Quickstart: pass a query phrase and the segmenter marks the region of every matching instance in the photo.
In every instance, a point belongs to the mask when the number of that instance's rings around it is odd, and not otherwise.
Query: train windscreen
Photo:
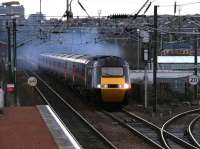
[[[108,76],[106,77],[113,76],[123,76],[123,68],[121,67],[102,67],[101,70],[101,75],[104,76]]]

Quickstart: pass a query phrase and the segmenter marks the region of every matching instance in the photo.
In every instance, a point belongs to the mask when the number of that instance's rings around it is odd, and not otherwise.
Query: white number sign
[[[33,87],[37,85],[37,79],[34,77],[30,77],[28,80],[28,84]]]
[[[199,81],[199,80],[198,76],[194,75],[190,75],[192,76],[189,76],[189,83],[192,85],[197,85]]]

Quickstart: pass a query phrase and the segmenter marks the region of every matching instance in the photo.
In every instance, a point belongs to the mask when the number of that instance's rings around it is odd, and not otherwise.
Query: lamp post
[[[12,31],[14,32],[12,34],[13,38],[12,36],[13,49],[12,47],[13,51],[13,56],[12,54],[13,58],[13,82],[15,90],[14,99],[14,104],[16,105],[20,104],[19,103],[17,96],[17,32],[16,25],[17,27],[16,23],[16,19],[20,16],[16,15],[13,15],[11,19],[12,19],[12,25],[13,23],[12,27],[13,27]]]
[[[41,6],[42,8],[41,1],[41,0],[40,1],[40,23],[41,21],[41,10],[42,12],[41,8],[42,10]]]
[[[197,51],[198,47],[198,40],[197,36],[199,36],[195,34],[193,39],[194,43],[194,75],[197,76],[198,72],[198,55]],[[193,100],[196,101],[198,100],[198,84],[196,85],[194,85],[194,93]],[[190,24],[192,23],[199,27],[200,27],[200,25],[194,21],[187,22]],[[200,104],[200,101],[197,103]]]
[[[39,35],[41,39],[42,30],[41,32],[41,26],[42,14],[42,4],[41,0],[40,1],[40,15],[39,22],[40,20],[39,25],[40,23],[39,31]]]
[[[103,10],[98,10],[98,15],[99,25],[100,27],[101,21],[101,17],[100,19],[102,11]]]
[[[66,9],[67,21],[69,21],[69,14],[68,16],[69,10],[69,0],[66,0]]]
[[[7,28],[8,40],[7,38],[8,42],[8,57],[7,55],[8,59],[7,57],[8,63],[8,82],[10,83],[12,79],[12,75],[10,74],[12,74],[11,67],[11,47],[10,32],[10,25],[8,20],[7,23]]]
[[[153,108],[153,112],[157,112],[157,6],[154,6],[154,34],[153,38],[154,42],[153,40],[154,45],[153,56],[153,91],[154,97]]]
[[[197,56],[198,52],[197,54],[198,44],[198,40],[197,35],[194,35],[194,75],[197,76],[198,72],[198,54]],[[198,84],[196,85],[194,85],[194,101],[197,101],[198,99]]]
[[[17,61],[16,57],[17,53],[16,48],[17,48],[16,43],[16,20],[14,17],[13,22],[13,81],[15,89],[15,96],[14,103],[16,106],[17,102],[17,76],[16,78],[17,74],[16,75],[17,72],[17,67],[16,69],[17,65]]]

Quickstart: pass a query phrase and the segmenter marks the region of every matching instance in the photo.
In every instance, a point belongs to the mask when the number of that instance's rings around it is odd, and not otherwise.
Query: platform
[[[67,128],[66,129],[56,116],[54,112],[47,106],[38,106],[36,107],[11,107],[3,109],[3,113],[0,117],[0,149],[36,149],[42,149],[46,148],[51,149],[77,149],[81,147]]]

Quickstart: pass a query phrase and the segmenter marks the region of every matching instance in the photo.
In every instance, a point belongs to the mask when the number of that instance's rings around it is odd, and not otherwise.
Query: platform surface
[[[4,115],[0,115],[0,149],[47,149],[45,148],[52,149],[58,149],[58,147],[53,138],[42,118],[37,108],[35,107],[11,107],[9,108],[4,108],[3,111]]]
[[[68,128],[63,125],[63,124],[57,116],[55,112],[48,106],[47,105],[43,105],[41,106],[37,106],[38,109],[42,117],[50,131],[55,141],[59,148],[60,149],[80,149],[82,148]]]

